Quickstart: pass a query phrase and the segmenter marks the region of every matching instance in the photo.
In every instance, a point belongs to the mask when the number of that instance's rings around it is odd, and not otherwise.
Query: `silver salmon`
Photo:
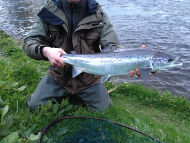
[[[165,70],[177,67],[182,66],[182,63],[179,62],[179,58],[171,54],[155,50],[145,49],[124,49],[120,50],[116,50],[111,52],[106,52],[90,54],[65,54],[61,56],[62,60],[66,63],[73,65],[72,74],[73,78],[80,74],[82,72],[103,76],[101,81],[102,83],[106,81],[109,77],[114,76],[121,76],[128,75],[131,70],[135,71],[136,68],[139,68],[142,77],[147,75],[152,72],[157,71]]]

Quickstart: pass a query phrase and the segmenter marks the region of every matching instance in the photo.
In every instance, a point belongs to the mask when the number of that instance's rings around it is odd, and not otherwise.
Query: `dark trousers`
[[[48,102],[49,100],[53,101],[53,99],[58,100],[62,100],[63,98],[75,96],[80,99],[81,99],[84,104],[92,111],[96,111],[101,112],[108,108],[112,106],[112,102],[104,83],[100,83],[83,90],[78,93],[73,95],[64,88],[57,83],[51,78],[47,75],[45,75],[39,83],[36,89],[32,95],[31,95],[27,101],[27,104],[31,111],[35,110],[37,107]]]

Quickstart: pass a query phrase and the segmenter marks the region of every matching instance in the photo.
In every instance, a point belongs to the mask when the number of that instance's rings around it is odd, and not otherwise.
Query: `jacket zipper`
[[[70,35],[71,47],[72,47],[71,52],[73,49],[73,44],[72,40],[73,30],[73,4],[71,2],[71,24]]]

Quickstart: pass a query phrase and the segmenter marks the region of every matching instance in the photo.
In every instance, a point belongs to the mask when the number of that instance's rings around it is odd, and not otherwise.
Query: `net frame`
[[[121,123],[114,121],[106,119],[99,118],[95,117],[79,116],[65,116],[67,117],[59,118],[51,122],[44,128],[42,130],[38,143],[42,143],[42,141],[43,137],[48,129],[53,126],[58,122],[62,120],[77,119],[91,119],[96,120],[109,122],[114,123],[114,124],[119,125],[123,127],[127,128],[131,130],[141,134],[150,138],[153,140],[154,140],[160,143],[165,143],[156,138],[146,133],[131,127]]]

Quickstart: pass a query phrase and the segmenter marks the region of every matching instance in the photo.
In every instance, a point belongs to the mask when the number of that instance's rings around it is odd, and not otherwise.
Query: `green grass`
[[[83,109],[81,109],[75,113],[76,115],[93,116],[104,118],[112,120],[123,123],[123,124],[128,125],[142,131],[159,139],[165,142],[172,143],[176,142],[185,143],[189,142],[190,137],[189,132],[190,127],[189,125],[190,115],[188,111],[182,110],[174,110],[176,105],[182,106],[186,109],[183,105],[180,105],[182,99],[177,99],[173,98],[174,102],[179,100],[179,102],[175,103],[174,108],[169,105],[169,101],[172,97],[168,96],[168,98],[166,98],[167,95],[165,94],[159,97],[154,96],[159,93],[153,90],[147,89],[143,86],[133,85],[126,86],[120,85],[119,89],[118,89],[111,94],[112,99],[114,104],[113,108],[107,111],[102,114],[91,114]],[[143,99],[138,95],[139,89],[142,94],[146,94],[148,96],[152,95],[151,99]],[[162,103],[162,96],[165,96],[165,99],[168,104],[164,105]],[[127,90],[123,92],[120,88]],[[130,93],[130,89],[134,91],[133,93]],[[160,98],[160,103],[156,100]],[[152,102],[152,98],[156,99]],[[188,101],[187,102],[189,105]]]
[[[49,65],[49,62],[32,60],[23,53],[22,46],[22,41],[17,42],[11,37],[0,31],[0,72],[1,70],[0,79],[0,115],[1,119],[0,126],[0,140],[9,135],[10,136],[15,138],[15,142],[23,142],[23,139],[28,137],[33,133],[42,128],[55,119],[69,114],[73,111],[75,116],[85,116],[98,117],[119,122],[137,129],[168,143],[186,143],[190,141],[190,124],[189,126],[190,118],[190,103],[188,100],[181,97],[177,97],[171,96],[170,92],[160,93],[158,91],[146,88],[144,86],[140,85],[131,84],[127,86],[124,83],[119,85],[117,89],[110,94],[113,102],[113,106],[112,108],[101,113],[92,113],[85,109],[79,106],[69,104],[67,100],[63,100],[62,103],[57,103],[53,105],[51,102],[43,106],[41,110],[36,110],[30,113],[26,105],[26,101],[31,94],[35,89],[40,79],[44,76]],[[109,90],[115,86],[112,82],[107,82],[106,85]],[[35,140],[33,135],[29,140]]]

